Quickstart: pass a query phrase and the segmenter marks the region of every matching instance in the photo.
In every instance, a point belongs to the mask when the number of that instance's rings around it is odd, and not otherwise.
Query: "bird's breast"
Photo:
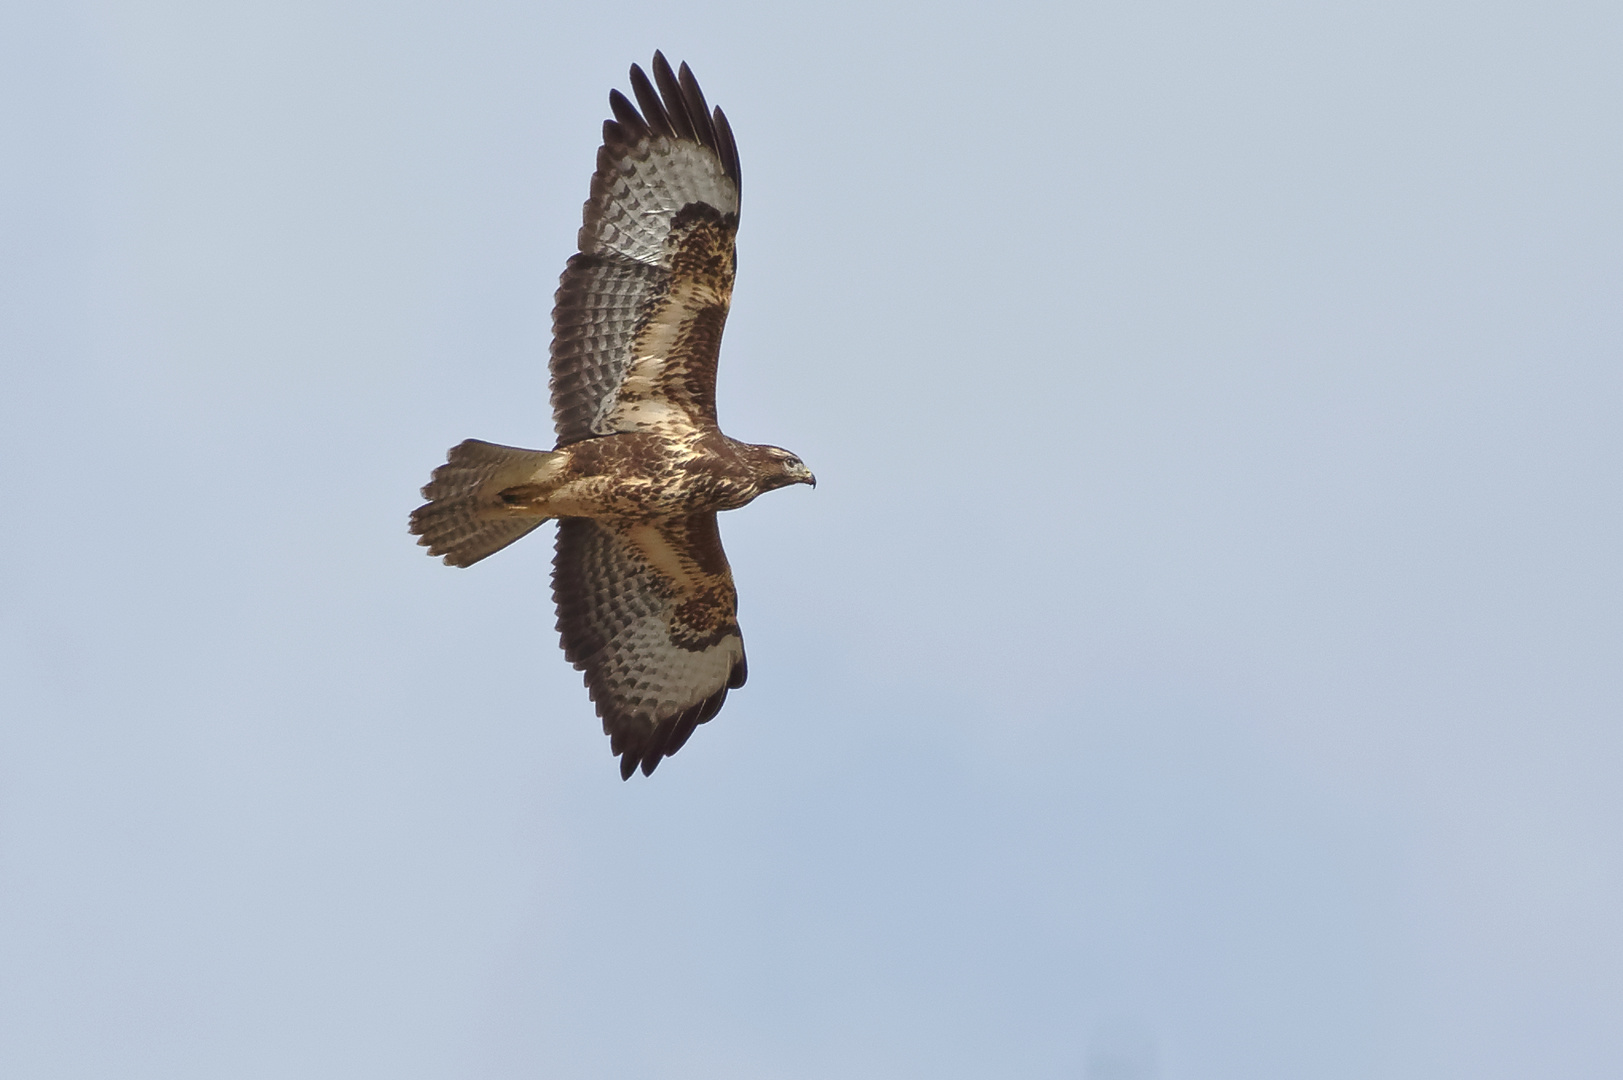
[[[586,517],[609,520],[639,520],[696,514],[736,508],[750,501],[760,491],[751,473],[727,449],[701,437],[673,439],[646,432],[616,434],[575,444],[570,447],[570,477],[549,500],[551,512],[560,517]]]

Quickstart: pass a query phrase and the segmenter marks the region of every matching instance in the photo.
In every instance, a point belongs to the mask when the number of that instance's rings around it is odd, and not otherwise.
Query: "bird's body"
[[[469,566],[552,519],[560,520],[552,584],[565,656],[582,670],[625,777],[640,765],[645,775],[718,711],[729,690],[743,685],[746,671],[733,585],[716,524],[715,512],[739,508],[768,489],[815,480],[796,456],[779,448],[737,442],[719,431],[715,406],[716,365],[734,279],[740,169],[731,130],[719,108],[712,116],[686,64],[678,76],[656,52],[653,83],[634,65],[630,76],[641,112],[616,91],[609,98],[616,120],[607,121],[576,255],[569,260],[556,297],[551,369],[556,448],[537,452],[469,439],[453,449],[422,493],[430,501],[411,515],[420,543],[452,565]]]
[[[503,498],[516,512],[538,514],[544,518],[585,517],[608,522],[637,522],[678,515],[739,509],[765,491],[787,482],[768,448],[737,442],[718,431],[693,429],[674,435],[641,432],[610,435],[573,444],[551,454],[545,471],[534,483],[503,490]]]

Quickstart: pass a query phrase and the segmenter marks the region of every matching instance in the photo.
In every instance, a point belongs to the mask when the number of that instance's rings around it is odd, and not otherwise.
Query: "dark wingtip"
[[[690,67],[684,61],[675,72],[661,51],[656,50],[651,65],[652,77],[637,64],[630,65],[629,74],[635,104],[617,90],[610,91],[610,106],[615,118],[605,125],[605,143],[613,139],[630,142],[656,135],[691,141],[712,149],[720,160],[724,174],[741,186],[741,173],[736,142],[726,116],[719,107],[711,110]]]
[[[648,126],[654,134],[675,138],[676,133],[659,94],[654,88],[648,77],[638,65],[633,64],[630,69],[630,79],[634,95]]]
[[[690,115],[678,79],[661,52],[656,51],[652,65],[654,82],[658,88],[668,116],[680,137],[696,143],[703,142],[694,120]]]
[[[694,127],[699,142],[719,152],[718,139],[710,109],[699,86],[688,65],[684,62],[680,67],[676,81],[688,116]]]
[[[624,131],[634,140],[648,137],[651,133],[649,126],[633,104],[619,91],[619,90],[615,89],[610,92],[610,106],[616,120]]]
[[[634,735],[623,730],[617,735],[611,736],[611,748],[619,755],[622,780],[627,780],[639,769],[648,777],[665,758],[673,756],[685,745],[698,726],[708,722],[718,714],[728,695],[728,687],[723,687],[708,697],[690,706],[681,713],[658,722]],[[605,723],[606,730],[613,726]]]
[[[732,129],[722,109],[718,106],[713,111],[713,124],[717,137],[717,151],[721,158],[724,171],[741,190],[741,171],[738,152]]]

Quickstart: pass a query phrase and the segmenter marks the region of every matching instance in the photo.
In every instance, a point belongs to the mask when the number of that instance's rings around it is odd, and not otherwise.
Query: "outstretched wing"
[[[561,641],[567,658],[581,670],[626,779],[640,765],[645,775],[682,746],[698,724],[708,721],[720,710],[729,690],[745,684],[745,655],[736,617],[736,596],[714,513],[643,523],[609,523],[580,518],[563,518],[558,529],[553,581]]]
[[[735,273],[734,239],[739,207],[740,174],[736,148],[727,119],[718,107],[712,114],[686,63],[676,75],[657,51],[652,66],[656,87],[637,65],[631,68],[632,87],[641,112],[616,90],[609,97],[615,119],[606,121],[576,255],[570,259],[555,298],[551,369],[552,403],[559,446],[618,431],[680,431],[715,424],[715,367]]]

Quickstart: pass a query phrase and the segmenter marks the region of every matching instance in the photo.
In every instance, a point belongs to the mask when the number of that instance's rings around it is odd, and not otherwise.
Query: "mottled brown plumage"
[[[729,690],[744,685],[746,667],[733,582],[717,529],[716,512],[741,507],[766,490],[815,480],[798,458],[780,448],[739,443],[718,430],[715,403],[717,361],[734,279],[740,172],[733,134],[721,109],[711,111],[686,64],[676,73],[656,51],[652,80],[636,65],[630,71],[636,105],[614,90],[578,241],[580,251],[568,261],[555,300],[551,370],[556,449],[532,451],[469,440],[454,448],[422,492],[429,502],[412,513],[411,526],[420,543],[452,565],[469,566],[552,518],[560,519],[552,580],[565,658],[581,669],[623,773],[649,772],[719,710]]]

